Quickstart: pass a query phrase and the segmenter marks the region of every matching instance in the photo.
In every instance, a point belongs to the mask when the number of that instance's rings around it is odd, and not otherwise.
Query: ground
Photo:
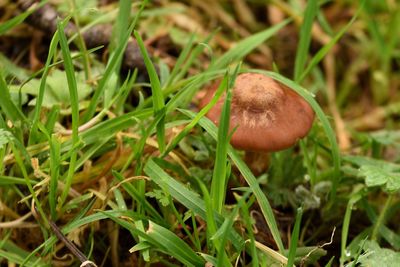
[[[2,0],[0,7],[0,265],[53,266],[77,266],[88,259],[99,266],[348,266],[395,266],[400,259],[400,239],[398,221],[400,179],[399,146],[400,77],[399,72],[400,7],[396,1],[342,1],[172,0],[139,1],[79,0],[37,2],[32,0]],[[235,91],[235,77],[247,72],[263,74],[285,85],[306,101],[316,115],[309,134],[288,149],[268,153],[235,149],[229,143],[233,128],[227,113],[235,104],[227,95]],[[225,113],[213,123],[206,117],[213,104],[198,106],[210,86],[214,86]]]

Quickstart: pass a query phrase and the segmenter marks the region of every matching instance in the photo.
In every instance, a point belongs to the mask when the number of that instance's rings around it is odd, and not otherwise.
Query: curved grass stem
[[[385,218],[388,210],[393,200],[394,194],[389,194],[389,195],[382,210],[381,211],[378,218],[377,219],[373,228],[371,239],[376,241],[378,237],[380,227],[384,224]]]

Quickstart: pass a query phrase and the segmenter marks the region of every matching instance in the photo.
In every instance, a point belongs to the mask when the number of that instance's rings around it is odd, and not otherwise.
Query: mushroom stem
[[[244,160],[247,165],[255,176],[258,176],[267,171],[269,167],[270,157],[270,153],[266,152],[262,152],[256,151],[258,152],[250,151],[245,151]]]

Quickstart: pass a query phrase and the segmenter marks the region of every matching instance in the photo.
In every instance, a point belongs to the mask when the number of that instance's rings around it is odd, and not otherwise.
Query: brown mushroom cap
[[[232,94],[230,125],[230,131],[237,127],[232,137],[231,143],[235,148],[250,151],[263,151],[267,152],[285,149],[293,145],[300,139],[306,136],[312,125],[314,117],[314,112],[308,103],[294,91],[271,78],[262,74],[250,73],[245,73],[237,76]],[[218,125],[225,97],[221,97],[213,108],[208,112],[207,117]],[[209,89],[199,105],[201,109],[212,99],[220,82],[216,82]]]

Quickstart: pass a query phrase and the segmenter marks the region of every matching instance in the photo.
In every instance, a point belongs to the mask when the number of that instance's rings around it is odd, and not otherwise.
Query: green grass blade
[[[94,222],[109,218],[111,216],[117,217],[118,216],[126,216],[131,218],[135,217],[139,218],[136,214],[130,211],[120,211],[110,210],[104,212],[92,214],[86,217],[73,219],[73,220],[61,229],[62,233],[65,235],[69,233],[78,228],[91,223]],[[39,246],[35,249],[25,258],[25,262],[29,261],[33,257],[42,250],[43,255],[50,252],[58,240],[54,235],[47,239]]]
[[[0,186],[15,185],[19,184],[20,185],[24,185],[26,184],[26,180],[25,182],[24,178],[10,176],[6,176],[0,175]],[[32,184],[36,184],[36,182],[32,181]]]
[[[299,43],[297,49],[295,62],[294,79],[297,82],[303,70],[307,59],[309,48],[311,42],[312,36],[312,28],[313,22],[318,10],[318,5],[317,0],[307,0],[307,6],[303,18],[303,23],[300,30],[300,38]]]
[[[134,34],[139,46],[142,55],[145,63],[146,67],[150,80],[153,99],[154,117],[161,116],[161,118],[156,127],[157,129],[157,139],[160,151],[163,152],[165,149],[165,108],[165,104],[160,82],[158,77],[157,72],[149,56],[142,39],[137,31],[135,31]]]
[[[208,112],[217,102],[225,90],[225,89],[228,85],[228,78],[226,75],[219,85],[216,91],[214,96],[210,101],[203,109],[199,111],[195,118],[187,125],[185,127],[171,142],[168,147],[165,151],[162,156],[164,157],[175,148],[182,139],[196,126],[201,117],[205,116]],[[172,103],[170,102],[167,104],[169,105]]]
[[[226,194],[226,188],[228,180],[227,173],[227,150],[230,138],[229,128],[231,103],[232,99],[232,93],[230,89],[233,87],[236,76],[240,68],[240,63],[236,68],[234,73],[232,76],[228,76],[228,84],[227,91],[219,122],[218,135],[217,141],[216,156],[213,173],[211,187],[211,196],[213,203],[213,209],[217,210],[217,212],[221,213],[224,205]]]
[[[395,250],[399,250],[400,248],[400,235],[395,232],[384,225],[380,225],[379,229],[379,233]],[[368,217],[371,222],[371,223],[376,225],[378,219],[378,215],[376,214],[374,209],[365,199],[361,199],[361,203],[364,210],[365,210]],[[381,216],[382,212],[380,212],[379,216]],[[370,227],[372,228],[371,230],[373,231],[374,227]]]
[[[37,77],[44,72],[44,68],[42,68],[31,75],[27,78],[26,79],[22,79],[20,80],[24,80],[21,84],[20,86],[22,87],[26,84],[33,79]],[[91,49],[87,50],[86,54],[92,54],[97,51],[105,47],[102,45]],[[78,53],[73,55],[72,58],[73,60],[78,59],[79,59],[85,56],[85,53],[83,52],[78,52]],[[50,68],[53,67],[57,66],[63,63],[64,62],[61,58],[61,60],[59,60],[50,64],[49,66]]]
[[[243,40],[239,42],[232,48],[219,58],[210,68],[212,70],[226,68],[229,64],[240,60],[250,52],[275,34],[287,24],[290,20],[286,20],[272,27],[260,32],[250,36]]]
[[[0,51],[0,68],[2,73],[4,77],[11,77],[21,81],[25,80],[31,77],[31,74],[27,70],[23,68],[18,66],[11,60],[2,53]]]
[[[294,82],[286,78],[279,74],[271,72],[265,71],[261,71],[255,70],[255,72],[262,73],[275,79],[285,85],[294,90],[308,102],[313,109],[316,115],[320,121],[328,139],[331,147],[331,151],[333,163],[333,168],[332,187],[330,195],[331,202],[336,199],[336,193],[338,185],[339,184],[341,175],[340,170],[341,161],[340,152],[336,139],[335,133],[330,124],[328,119],[319,105],[308,91]]]
[[[208,70],[204,72],[197,74],[186,79],[180,81],[173,85],[168,87],[163,90],[163,97],[169,96],[179,90],[179,92],[169,100],[166,105],[167,113],[168,113],[176,109],[177,107],[182,106],[182,103],[189,98],[190,102],[193,98],[193,96],[202,85],[211,80],[223,75],[227,71],[220,69],[218,70]],[[153,96],[148,96],[144,101],[143,106],[147,107],[151,106],[153,100]]]
[[[138,119],[141,120],[151,117],[153,111],[149,109],[142,109],[144,110],[130,112],[115,118],[109,119],[102,122],[96,125],[80,134],[80,138],[85,145],[89,145],[97,142],[102,139],[107,138],[114,135],[118,132],[126,129],[138,123]],[[73,147],[71,139],[62,144],[62,153],[69,150]]]
[[[43,74],[41,78],[40,83],[39,92],[36,101],[34,113],[32,121],[32,128],[31,130],[29,139],[28,144],[31,144],[36,143],[37,137],[37,124],[39,120],[40,116],[40,113],[43,102],[46,86],[47,77],[48,75],[52,59],[55,54],[58,44],[59,40],[59,36],[57,30],[55,34],[54,34],[50,43],[49,50],[45,65],[43,70]]]
[[[349,231],[351,215],[352,210],[355,203],[361,199],[361,193],[357,193],[351,197],[347,205],[343,220],[342,232],[341,239],[341,248],[340,265],[343,266],[347,258],[346,253],[347,240]]]
[[[228,153],[234,163],[242,174],[252,190],[257,199],[265,219],[271,231],[271,233],[281,253],[284,249],[283,243],[280,234],[274,215],[273,211],[269,203],[269,202],[264,193],[261,189],[256,178],[255,178],[253,174],[246,164],[242,161],[241,157],[230,147],[230,152],[228,149]]]
[[[130,27],[125,33],[113,54],[111,56],[108,62],[104,73],[93,95],[85,115],[84,117],[84,121],[88,121],[91,117],[92,118],[98,105],[101,96],[103,96],[106,89],[106,85],[115,71],[118,67],[123,55],[129,39],[131,33],[135,25],[134,23],[131,23]]]
[[[61,145],[56,135],[52,134],[50,141],[50,173],[51,175],[49,187],[49,202],[51,218],[56,221],[57,215],[56,207],[57,197],[58,182],[60,171],[60,167],[61,163],[60,156],[60,151]]]
[[[172,86],[163,91],[164,96],[171,94],[179,88],[179,92],[178,92],[170,99],[166,105],[166,112],[168,113],[175,110],[175,109],[183,106],[187,106],[193,99],[194,94],[198,91],[198,89],[202,86],[208,81],[218,78],[219,76],[223,76],[226,71],[222,70],[217,71],[207,71],[194,76],[189,78],[185,82],[181,87],[177,87],[173,88]],[[145,103],[148,100],[146,99]]]
[[[160,124],[161,120],[165,118],[164,114],[159,114],[159,115],[154,118],[154,119],[146,129],[143,128],[139,142],[135,145],[133,150],[132,152],[136,161],[135,172],[136,176],[143,172],[142,171],[142,159],[143,153],[146,143],[146,141],[150,136],[153,132],[154,128],[156,128],[156,126]],[[145,194],[145,187],[143,183],[141,187],[142,189],[142,193]]]
[[[244,222],[244,225],[247,231],[250,249],[249,247],[249,253],[252,258],[251,266],[256,267],[260,266],[259,260],[259,256],[256,245],[255,244],[255,234],[253,230],[253,223],[254,223],[253,219],[250,215],[250,211],[249,210],[252,205],[254,202],[255,196],[254,198],[254,194],[241,208],[241,217]]]
[[[3,111],[6,117],[10,119],[10,120],[15,123],[18,121],[22,121],[20,122],[26,121],[26,119],[21,110],[12,102],[8,87],[6,82],[0,70],[0,104],[1,111]]]
[[[111,213],[101,211],[102,214],[116,222],[116,223],[130,231],[131,234],[140,237],[144,239],[156,249],[162,251],[162,252],[172,256],[187,266],[204,266],[205,263],[203,259],[199,256],[183,241],[177,236],[173,233],[167,229],[149,220],[149,227],[145,232],[137,228],[134,223],[123,220],[115,216]]]
[[[160,166],[155,163],[153,159],[149,159],[144,168],[144,172],[159,186],[166,192],[183,205],[190,210],[204,219],[208,218],[207,217],[207,210],[204,202],[199,196],[199,195],[191,191],[185,186],[174,179],[165,172]],[[241,250],[244,245],[244,241],[233,229],[229,234],[229,238],[237,250]],[[225,219],[219,214],[214,211],[214,217],[217,225],[221,225]]]
[[[22,266],[22,264],[29,253],[29,252],[26,251],[22,249],[10,241],[6,240],[5,239],[5,243],[0,244],[0,258],[5,259],[10,263],[19,264],[17,265]],[[49,266],[41,259],[36,257],[32,257],[24,266],[33,266],[42,267]]]
[[[232,98],[232,94],[228,87],[228,89],[222,110],[219,124],[218,133],[216,153],[216,158],[215,160],[211,186],[211,196],[213,204],[213,209],[217,210],[217,212],[221,213],[225,200],[227,180],[227,173],[226,169],[227,165],[227,147],[229,143],[229,131],[230,111],[230,107]]]
[[[384,49],[383,51],[382,60],[382,67],[383,71],[387,71],[389,72],[391,68],[391,61],[393,58],[393,52],[396,47],[398,47],[399,42],[399,38],[398,38],[400,31],[400,8],[397,8],[397,9],[392,16],[391,20],[388,27],[388,32],[390,32],[390,34],[388,34],[388,38],[385,51]]]
[[[86,163],[91,160],[91,159],[97,151],[102,149],[110,140],[112,138],[109,136],[108,136],[101,138],[99,141],[92,144],[86,149],[85,148],[85,152],[80,155],[75,166],[76,166],[76,169],[78,169],[82,167]],[[74,182],[76,182],[75,179]]]
[[[141,253],[143,258],[146,262],[150,261],[150,252],[149,250],[151,246],[150,245],[147,241],[146,243],[146,239],[141,236],[139,236],[139,243],[133,247],[136,249],[138,249],[142,250]],[[142,220],[137,220],[139,221],[135,221],[135,227],[139,230],[143,232],[145,232],[145,228]],[[131,252],[132,250],[133,249],[128,250]]]
[[[79,108],[78,91],[77,84],[75,76],[75,72],[71,57],[71,54],[68,46],[67,39],[64,32],[64,26],[61,22],[57,22],[57,27],[60,45],[62,54],[64,61],[64,66],[66,74],[71,103],[72,130],[72,146],[75,146],[79,141],[78,133],[79,121]],[[72,180],[75,170],[75,166],[77,158],[77,152],[75,149],[71,154],[68,171],[65,182],[65,187],[61,195],[59,205],[62,206],[67,197],[70,188],[72,184]]]
[[[121,0],[118,4],[118,13],[113,29],[113,37],[111,41],[110,48],[110,54],[114,53],[114,48],[117,46],[119,41],[123,39],[124,34],[129,28],[130,15],[131,11],[132,4],[132,0]]]
[[[280,234],[273,212],[268,200],[263,192],[260,187],[257,180],[247,165],[243,162],[241,158],[229,144],[228,149],[228,154],[234,163],[242,174],[246,181],[249,185],[252,191],[256,197],[259,204],[262,212],[267,223],[271,231],[271,233],[278,247],[280,252],[283,253],[284,249],[283,243]],[[207,118],[203,117],[199,122],[200,125],[217,141],[217,127]],[[193,112],[186,110],[181,110],[182,113],[192,118],[196,116]]]
[[[217,258],[217,262],[218,262],[216,266],[232,266],[230,263],[224,250],[226,246],[226,244],[228,240],[229,228],[230,230],[233,226],[235,219],[238,215],[239,209],[246,205],[245,201],[248,197],[249,193],[247,193],[243,196],[241,196],[237,204],[221,226],[218,230],[216,234],[212,237],[212,239],[216,239],[220,242],[219,253]]]
[[[195,38],[195,34],[193,33],[190,37],[189,41],[187,43],[180,54],[169,76],[167,81],[166,82],[165,87],[169,87],[176,77],[181,70],[182,66],[184,62],[188,57],[191,50],[193,46],[193,43]]]
[[[15,160],[25,180],[25,183],[28,189],[30,194],[32,195],[32,199],[35,201],[35,205],[39,213],[42,217],[42,219],[46,222],[47,218],[43,210],[42,205],[38,198],[37,197],[36,193],[33,188],[31,180],[28,174],[27,168],[26,168],[21,156],[20,152],[24,154],[26,154],[25,148],[23,147],[22,151],[20,151],[21,147],[22,145],[16,140],[14,140],[14,144],[10,146],[15,156]]]
[[[157,241],[159,247],[163,248],[166,252],[179,260],[187,266],[204,266],[205,263],[203,259],[199,256],[189,247],[187,243],[186,243],[173,233],[167,229],[154,223],[150,221],[149,223],[149,227],[146,233],[148,236]]]
[[[176,79],[174,80],[178,81],[182,79],[188,72],[189,68],[195,63],[199,56],[203,51],[206,46],[209,42],[214,36],[216,32],[216,31],[211,32],[206,38],[195,47],[185,63],[180,69],[178,74],[176,75]]]
[[[331,267],[334,260],[334,256],[332,256],[328,263],[324,266],[326,267]]]
[[[299,239],[300,229],[301,220],[303,212],[303,210],[301,207],[297,209],[297,213],[294,227],[292,233],[292,235],[289,249],[288,256],[287,266],[294,266],[294,263],[295,259],[298,240]]]
[[[367,20],[367,24],[369,31],[369,32],[375,42],[376,42],[378,50],[383,52],[386,51],[387,47],[385,39],[380,30],[380,26],[374,17],[375,16],[374,12],[374,8],[371,5],[373,1],[371,0],[365,0],[364,3],[363,7],[370,19]]]
[[[39,8],[44,5],[46,1],[42,1],[42,3],[38,4],[35,8],[31,8],[24,12],[20,14],[5,22],[0,24],[0,35],[2,35],[8,31],[9,30],[20,24],[29,16]]]
[[[224,220],[219,229],[216,221],[214,214],[213,204],[209,193],[207,188],[204,183],[199,181],[198,184],[201,190],[202,194],[202,198],[203,198],[206,211],[206,216],[205,220],[207,224],[206,232],[207,234],[207,246],[213,250],[211,251],[217,250],[217,254],[218,260],[216,260],[215,266],[227,266],[227,267],[231,266],[227,255],[224,247],[224,243],[225,243],[229,233],[227,225],[227,220]],[[223,264],[218,264],[216,261],[223,262]],[[224,237],[221,239],[221,235]]]
[[[317,18],[318,22],[320,25],[323,31],[325,31],[328,35],[333,36],[334,34],[333,30],[332,30],[331,26],[328,21],[325,14],[324,14],[323,10],[319,9],[318,11]]]
[[[144,207],[144,208],[149,215],[152,216],[153,220],[162,221],[162,217],[161,217],[156,209],[147,201],[143,195],[139,193],[137,188],[130,183],[123,183],[122,186],[130,195],[134,201],[135,201]],[[113,176],[119,181],[122,182],[124,181],[124,176],[118,172],[116,171],[112,171]]]
[[[361,8],[355,13],[355,14],[349,22],[332,38],[330,42],[323,46],[316,54],[312,59],[305,69],[301,74],[298,80],[295,80],[299,83],[301,83],[304,79],[311,71],[325,56],[339,40],[347,31],[359,15]]]
[[[60,109],[61,109],[59,105],[55,105],[57,106],[53,106],[47,115],[47,120],[44,126],[45,126],[46,131],[50,133],[53,133],[55,125],[59,118]]]

